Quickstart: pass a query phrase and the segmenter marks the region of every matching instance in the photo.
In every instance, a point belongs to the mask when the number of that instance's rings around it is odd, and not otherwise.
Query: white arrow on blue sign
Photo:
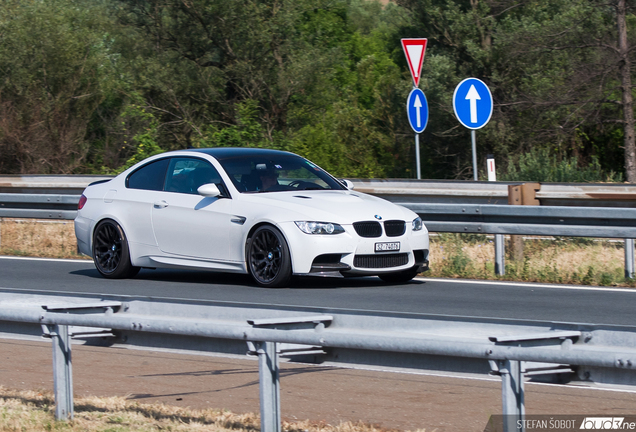
[[[409,121],[412,128],[416,133],[421,133],[426,128],[429,116],[427,100],[422,90],[415,88],[410,93],[407,100],[407,112]]]
[[[453,107],[456,115],[461,124],[470,129],[479,129],[486,125],[491,117],[493,109],[493,100],[489,88],[480,80],[476,78],[467,78],[460,83],[456,88],[453,97]]]

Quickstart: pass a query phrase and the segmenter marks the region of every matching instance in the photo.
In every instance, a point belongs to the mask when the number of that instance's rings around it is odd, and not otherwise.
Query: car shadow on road
[[[254,284],[248,275],[224,273],[195,270],[167,269],[147,269],[143,268],[136,276],[128,280],[136,280],[166,282],[208,284],[250,286]],[[106,280],[96,269],[83,269],[70,272],[70,274],[97,279]]]
[[[315,277],[307,276],[309,277],[297,277],[293,279],[290,285],[290,288],[302,289],[307,288],[327,289],[334,288],[362,288],[385,287],[397,286],[394,284],[388,283],[383,281],[377,277],[373,276],[359,277],[333,278]],[[399,286],[424,284],[426,282],[415,279],[405,284]]]
[[[169,269],[143,269],[131,280],[203,284],[227,285],[251,288],[272,289],[270,288],[262,288],[255,284],[249,275],[195,270]],[[385,282],[375,276],[357,277],[327,277],[297,276],[292,279],[287,287],[278,289],[298,290],[305,289],[325,289],[358,288],[389,287],[396,285]],[[84,269],[71,272],[70,274],[105,280],[96,269]],[[425,281],[415,279],[407,283],[397,286],[414,285],[423,285]]]

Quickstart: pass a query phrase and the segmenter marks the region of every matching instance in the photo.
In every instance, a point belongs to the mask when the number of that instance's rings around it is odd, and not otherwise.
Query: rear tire
[[[273,288],[286,286],[290,280],[292,275],[290,251],[285,238],[279,230],[272,226],[267,225],[257,228],[247,242],[246,253],[246,258],[248,270],[253,279],[259,286]]]
[[[92,253],[94,262],[97,269],[102,276],[113,279],[119,279],[133,277],[140,271],[140,267],[135,267],[131,265],[128,243],[122,228],[115,222],[111,220],[104,220],[98,223],[94,231]]]
[[[388,283],[393,283],[397,284],[406,283],[410,281],[415,277],[416,277],[419,272],[419,266],[414,266],[412,268],[398,272],[392,273],[383,274],[379,275],[380,279]]]

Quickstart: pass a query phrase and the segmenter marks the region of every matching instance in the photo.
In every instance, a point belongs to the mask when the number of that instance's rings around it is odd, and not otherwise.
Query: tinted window
[[[309,161],[298,156],[285,153],[269,153],[265,155],[248,154],[222,158],[216,157],[239,191],[244,192],[263,192],[309,190],[343,190],[344,186],[330,175]]]
[[[216,169],[209,162],[196,158],[172,158],[167,173],[165,191],[192,194],[196,194],[199,187],[205,184],[214,183],[220,186],[221,178]]]
[[[159,191],[163,190],[166,171],[170,159],[162,159],[143,166],[128,176],[127,184],[127,188]]]

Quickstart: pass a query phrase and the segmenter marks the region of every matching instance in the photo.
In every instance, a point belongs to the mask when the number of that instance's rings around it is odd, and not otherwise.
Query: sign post
[[[505,275],[505,251],[504,234],[495,234],[495,240],[494,244],[495,254],[495,275]],[[496,181],[496,177],[495,162],[494,155],[488,154],[486,160],[488,179],[488,181]]]
[[[423,92],[418,88],[414,88],[410,93],[407,100],[407,111],[409,122],[415,133],[415,139],[416,147],[415,147],[417,167],[417,179],[421,179],[420,157],[419,140],[419,134],[425,129],[428,122],[428,107],[427,100]]]
[[[426,98],[423,92],[418,88],[421,70],[427,42],[427,38],[404,38],[401,42],[413,80],[413,89],[410,93],[407,100],[407,113],[409,122],[415,133],[415,146],[417,173],[417,179],[421,179],[419,135],[426,127],[428,120],[428,106]]]
[[[455,114],[461,124],[471,130],[472,154],[474,181],[478,181],[476,141],[476,130],[481,128],[487,124],[491,117],[493,109],[493,100],[489,88],[480,80],[476,78],[467,78],[457,85],[453,97],[453,106]]]

